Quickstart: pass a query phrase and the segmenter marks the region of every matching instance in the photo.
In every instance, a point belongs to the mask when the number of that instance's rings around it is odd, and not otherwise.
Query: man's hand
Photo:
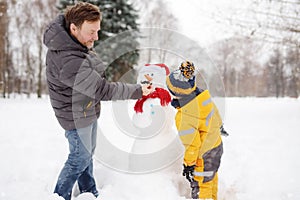
[[[141,83],[142,87],[143,96],[147,96],[149,94],[154,91],[154,86],[153,88],[152,83],[147,83],[149,84],[142,84]]]

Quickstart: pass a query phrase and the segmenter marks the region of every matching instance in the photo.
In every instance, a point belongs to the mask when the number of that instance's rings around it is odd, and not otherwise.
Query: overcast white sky
[[[232,15],[243,14],[244,9],[248,7],[249,0],[187,0],[166,0],[166,1],[179,21],[180,31],[190,38],[197,41],[202,45],[206,45],[219,39],[232,35],[234,31],[232,27],[228,24],[224,23],[226,17]]]

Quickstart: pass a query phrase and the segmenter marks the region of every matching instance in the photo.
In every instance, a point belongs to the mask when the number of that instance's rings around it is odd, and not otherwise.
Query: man
[[[81,2],[67,9],[64,15],[60,15],[52,22],[48,26],[44,34],[44,43],[48,48],[46,59],[46,73],[49,90],[50,100],[56,116],[60,124],[65,130],[65,135],[69,143],[69,156],[59,176],[54,192],[65,199],[70,200],[73,186],[77,180],[77,182],[81,193],[86,192],[92,192],[96,198],[98,193],[93,175],[93,165],[92,156],[96,146],[97,120],[100,114],[100,100],[109,100],[137,99],[150,93],[151,89],[146,88],[150,85],[126,84],[117,82],[113,83],[108,82],[104,76],[104,66],[93,50],[94,41],[98,40],[98,31],[100,30],[101,14],[99,8],[91,4]]]

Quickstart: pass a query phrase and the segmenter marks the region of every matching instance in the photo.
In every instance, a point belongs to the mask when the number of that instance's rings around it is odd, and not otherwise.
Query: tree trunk
[[[0,11],[1,15],[0,20],[0,61],[0,92],[2,92],[2,97],[5,98],[6,96],[6,82],[7,84],[5,72],[6,71],[7,55],[6,43],[7,31],[7,25],[8,21],[7,16],[7,2],[6,0],[2,0],[1,2],[0,0]]]
[[[38,48],[38,60],[39,64],[38,71],[38,78],[37,93],[37,97],[40,98],[42,97],[42,71],[43,67],[42,60],[42,51],[43,49],[42,42],[41,40],[37,43],[39,43],[38,46],[39,50]]]

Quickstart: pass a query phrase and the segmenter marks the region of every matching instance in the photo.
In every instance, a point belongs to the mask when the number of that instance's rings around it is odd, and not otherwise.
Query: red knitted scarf
[[[161,106],[165,106],[169,104],[171,101],[171,97],[168,91],[162,88],[155,88],[155,91],[145,96],[144,96],[140,99],[138,99],[134,107],[134,109],[136,112],[137,113],[142,113],[143,111],[143,105],[146,100],[150,98],[154,99],[155,98],[159,98]]]

